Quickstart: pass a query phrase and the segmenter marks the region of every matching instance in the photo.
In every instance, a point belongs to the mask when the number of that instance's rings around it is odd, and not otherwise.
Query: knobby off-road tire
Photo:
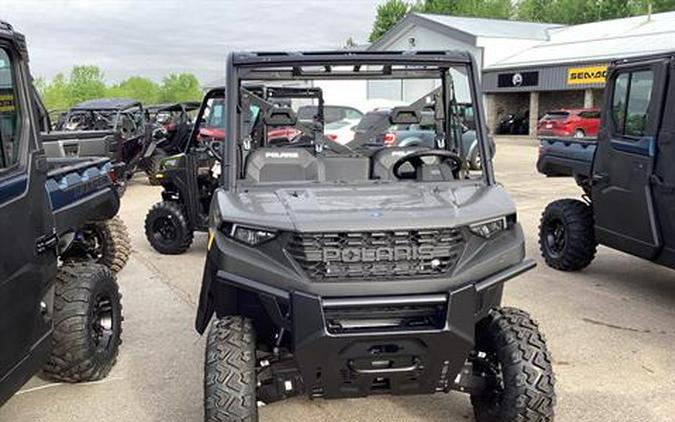
[[[83,227],[78,235],[81,239],[63,254],[62,258],[66,263],[87,262],[92,262],[104,265],[116,273],[122,270],[127,263],[131,250],[131,243],[127,228],[123,221],[117,216],[108,220],[88,223]]]
[[[160,180],[154,176],[159,172],[162,160],[169,156],[162,148],[157,148],[153,153],[152,157],[149,157],[145,166],[144,170],[146,174],[151,185],[160,185]]]
[[[258,421],[256,394],[256,363],[255,346],[256,338],[254,329],[250,320],[237,316],[228,316],[213,322],[208,333],[205,360],[204,389],[204,402],[205,422],[253,422]]]
[[[101,235],[102,239],[102,255],[98,261],[99,264],[103,264],[109,268],[116,274],[123,269],[128,261],[131,250],[131,243],[127,227],[118,215],[106,221],[93,223]]]
[[[491,391],[481,395],[471,395],[476,422],[548,422],[554,419],[555,394],[551,355],[547,349],[545,338],[539,331],[537,323],[524,311],[513,308],[493,309],[488,316],[478,324],[476,333],[477,341],[476,348],[487,355],[485,362],[490,362],[490,367],[499,369],[498,380]]]
[[[51,355],[44,369],[45,373],[54,380],[69,382],[85,382],[101,380],[107,376],[116,362],[121,342],[122,324],[122,312],[121,297],[114,274],[105,266],[93,263],[73,263],[62,266],[58,271],[55,285],[54,326]]]
[[[550,267],[564,271],[577,271],[589,265],[595,256],[597,245],[594,234],[592,207],[581,201],[572,199],[563,199],[552,202],[548,205],[542,215],[539,228],[539,240],[540,250],[546,262]]]
[[[147,214],[145,222],[145,231],[146,237],[153,248],[163,254],[182,254],[189,248],[193,240],[193,231],[190,227],[186,216],[182,206],[178,203],[166,201],[162,201],[154,205]]]

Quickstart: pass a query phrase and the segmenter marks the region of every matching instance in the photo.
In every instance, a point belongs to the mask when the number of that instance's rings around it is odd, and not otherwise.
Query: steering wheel
[[[223,158],[220,152],[221,149],[223,144],[222,141],[212,140],[213,139],[209,140],[206,140],[204,143],[206,147],[207,153],[212,156],[217,160],[221,162],[223,161]]]
[[[463,161],[458,155],[450,151],[442,150],[421,150],[423,151],[414,152],[402,157],[395,162],[392,170],[394,175],[398,179],[417,179],[421,169],[423,181],[445,181],[457,179],[459,176],[459,172],[462,167]],[[401,168],[405,163],[410,163],[415,171],[406,173],[399,172]],[[428,164],[422,159],[425,157],[436,157],[440,159],[438,164]],[[453,179],[449,178],[448,170],[452,175]]]

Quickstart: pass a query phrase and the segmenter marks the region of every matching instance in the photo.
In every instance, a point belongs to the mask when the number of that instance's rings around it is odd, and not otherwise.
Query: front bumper
[[[460,373],[474,344],[475,323],[486,316],[489,310],[501,304],[503,282],[535,267],[534,260],[525,260],[483,279],[434,294],[344,297],[324,297],[305,292],[284,290],[220,270],[211,271],[208,259],[204,277],[211,294],[202,293],[196,324],[197,331],[204,332],[215,310],[220,316],[238,313],[236,306],[237,291],[247,291],[257,294],[266,305],[267,313],[277,326],[290,333],[290,348],[297,370],[291,389],[283,394],[307,394],[314,397],[333,398],[359,397],[375,394],[429,394],[440,391],[448,391],[461,385]]]

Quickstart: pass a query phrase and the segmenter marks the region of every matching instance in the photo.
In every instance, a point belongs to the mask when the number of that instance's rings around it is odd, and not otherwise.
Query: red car
[[[600,110],[596,109],[565,109],[561,110],[547,112],[538,124],[537,131],[538,136],[543,137],[549,136],[554,137],[571,137],[580,138],[597,136],[600,124]]]

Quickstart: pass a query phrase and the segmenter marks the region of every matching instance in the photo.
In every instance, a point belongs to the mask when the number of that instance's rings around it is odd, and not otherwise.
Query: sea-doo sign
[[[599,65],[595,66],[568,68],[567,85],[604,84],[606,81],[608,65]]]

